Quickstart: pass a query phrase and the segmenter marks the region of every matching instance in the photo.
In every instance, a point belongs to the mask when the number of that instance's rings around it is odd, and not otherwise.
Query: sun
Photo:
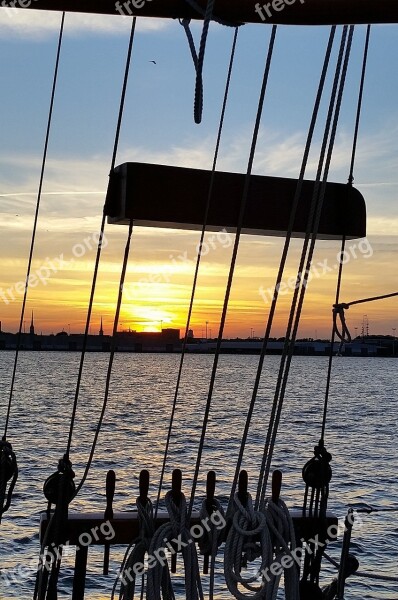
[[[142,332],[159,332],[164,328],[170,326],[176,318],[172,313],[162,309],[143,307],[145,306],[137,306],[131,311],[124,314],[123,327],[125,330],[127,322],[131,328],[131,329]]]

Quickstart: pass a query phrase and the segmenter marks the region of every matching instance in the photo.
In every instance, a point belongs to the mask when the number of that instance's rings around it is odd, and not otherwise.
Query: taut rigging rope
[[[83,370],[88,340],[91,318],[99,266],[102,248],[102,242],[105,228],[106,214],[106,204],[105,204],[101,223],[99,239],[93,275],[89,302],[82,348],[74,401],[71,418],[66,452],[66,456],[69,456],[72,440],[74,425],[77,409]],[[134,17],[132,23],[127,54],[123,84],[120,103],[112,157],[111,161],[110,174],[114,170],[116,163],[122,121],[124,112],[125,100],[130,69],[131,59],[136,27],[136,17]]]
[[[231,492],[230,505],[234,496],[243,459],[244,452],[252,418],[256,401],[265,359],[266,351],[272,327],[281,284],[286,263],[294,226],[294,222],[298,207],[307,164],[322,97],[323,93],[336,31],[336,27],[334,25],[331,29],[318,89],[308,134],[298,182],[293,202],[287,233],[281,258],[268,319],[255,380],[251,400],[246,419],[244,431],[241,439],[241,443]]]
[[[7,440],[7,436],[12,406],[19,354],[21,346],[21,338],[27,298],[33,255],[35,244],[43,184],[52,119],[59,67],[64,28],[65,12],[62,14],[59,34],[49,110],[39,183],[31,241],[20,318],[14,362],[3,437],[0,443],[0,523],[3,514],[9,509],[11,502],[12,494],[18,478],[18,470],[16,457],[11,445]],[[8,481],[10,481],[9,488],[6,494]]]
[[[236,28],[234,35],[228,71],[223,102],[217,138],[208,193],[201,234],[198,246],[198,251],[190,301],[181,355],[174,396],[165,448],[160,478],[155,514],[157,513],[159,502],[164,476],[174,420],[181,380],[192,313],[196,291],[202,252],[202,248],[206,231],[210,206],[213,195],[214,182],[225,116],[236,49],[238,33],[240,29]]]
[[[3,440],[6,441],[10,417],[18,361],[21,342],[21,338],[30,276],[37,229],[44,177],[50,133],[51,129],[55,95],[58,77],[59,66],[63,36],[65,17],[65,13],[62,13],[61,22],[59,34],[51,96],[43,154],[34,220],[28,262],[20,319],[12,377],[7,413],[4,431]]]
[[[297,284],[295,288],[292,303],[274,398],[273,413],[275,419],[270,419],[260,473],[256,501],[256,505],[263,505],[265,497],[267,483],[284,399],[285,395],[291,362],[309,275],[312,258],[315,246],[328,175],[339,117],[349,59],[354,28],[350,27],[347,41],[348,26],[344,26],[339,54],[325,129],[311,208],[308,221],[308,225],[297,275]],[[327,149],[329,139],[329,149]],[[322,172],[323,178],[321,186]]]
[[[192,491],[189,510],[189,514],[191,514],[194,502],[195,495],[207,427],[217,370],[230,295],[238,252],[243,220],[249,191],[250,181],[256,148],[266,92],[272,59],[277,30],[277,26],[273,26],[270,38],[263,78],[258,105],[256,120],[253,133],[248,165],[238,219],[235,240],[233,249],[224,302],[220,323],[219,331],[212,370],[211,375],[206,405],[203,419],[202,428],[194,474],[192,486]]]

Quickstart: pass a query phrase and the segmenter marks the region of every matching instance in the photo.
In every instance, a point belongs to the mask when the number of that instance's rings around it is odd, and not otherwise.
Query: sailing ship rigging
[[[132,21],[110,171],[109,185],[103,212],[83,344],[69,426],[65,434],[65,450],[54,473],[43,483],[47,507],[40,524],[40,564],[33,597],[37,600],[57,600],[65,543],[77,546],[72,600],[84,599],[89,545],[84,545],[81,538],[91,530],[98,536],[90,542],[104,545],[104,574],[109,572],[110,541],[102,524],[111,522],[116,534],[110,543],[128,546],[118,582],[120,599],[127,600],[145,595],[149,600],[170,599],[178,595],[173,578],[180,568],[184,578],[184,597],[194,600],[203,599],[202,578],[209,578],[209,598],[213,598],[216,562],[223,562],[226,589],[237,599],[275,599],[283,573],[285,596],[288,600],[343,599],[346,579],[359,568],[355,558],[350,555],[350,538],[355,519],[352,509],[348,512],[338,576],[328,587],[323,584],[321,568],[327,554],[327,547],[336,537],[337,517],[328,511],[332,456],[326,445],[328,402],[335,335],[345,341],[346,329],[338,330],[337,314],[345,325],[340,293],[346,241],[366,236],[366,211],[363,196],[353,187],[355,162],[370,33],[368,25],[363,57],[363,70],[347,185],[328,181],[354,35],[354,23],[398,23],[398,5],[391,0],[381,2],[316,0],[266,4],[245,0],[196,2],[192,0],[142,1]],[[136,514],[119,514],[114,511],[115,473],[109,472],[106,485],[107,506],[104,514],[72,516],[69,509],[88,477],[107,408],[126,275],[135,226],[197,229],[201,234],[184,338],[160,474],[141,471]],[[203,68],[209,24],[213,20],[232,27],[234,38],[212,170],[205,170],[132,162],[117,165],[117,154],[138,17],[179,18],[188,36],[196,75],[195,98],[195,122],[201,123],[204,93]],[[217,497],[216,473],[209,471],[201,511],[196,511],[197,490],[202,467],[202,458],[240,240],[243,233],[284,236],[284,245],[253,389],[242,428],[239,453],[228,503],[224,507]],[[278,470],[271,474],[274,449],[279,430],[291,363],[316,244],[319,239],[339,240],[341,245],[330,358],[328,367],[320,437],[302,472],[305,486],[302,513],[292,515],[281,498],[282,476]],[[331,24],[331,28],[298,179],[252,175],[264,105],[271,80],[270,75],[278,24]],[[234,234],[234,244],[206,401],[201,420],[201,433],[189,497],[185,497],[181,465],[174,465],[172,485],[163,498],[169,447],[178,400],[205,233],[222,227]],[[86,466],[78,484],[73,465],[73,438],[76,416],[81,409],[80,392],[104,233],[107,223],[127,226],[103,402]],[[246,174],[219,171],[218,156],[239,27],[243,24],[263,21],[271,25]],[[243,456],[252,422],[269,339],[291,240],[296,237],[303,240],[297,278],[267,431],[264,435],[262,463],[255,483],[242,468]],[[66,13],[70,11],[120,14],[112,1],[66,0],[38,0],[27,8],[62,11],[62,15],[35,219],[26,280],[28,284],[40,204]],[[8,424],[12,416],[13,387],[19,364],[17,347],[1,451],[0,478],[0,507],[2,520],[10,507],[18,475],[17,459],[8,436]],[[333,83],[323,124],[324,130],[316,177],[312,180],[305,177],[316,124],[321,121],[320,104],[326,95],[325,82],[330,72]],[[204,21],[200,47],[196,51],[189,27],[191,18]],[[159,479],[158,493],[154,503],[149,496],[150,478]],[[26,286],[21,315],[21,330],[29,285]],[[337,59],[333,69],[332,52],[337,45]],[[190,190],[190,202],[185,202],[186,190]],[[124,3],[125,10],[131,10],[131,3]]]

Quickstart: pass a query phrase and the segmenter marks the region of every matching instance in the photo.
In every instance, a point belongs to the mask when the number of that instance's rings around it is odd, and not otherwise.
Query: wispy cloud
[[[0,8],[0,37],[7,38],[29,39],[31,41],[40,41],[51,36],[59,30],[61,13],[50,11],[40,11],[32,9],[23,9]],[[131,26],[131,18],[118,15],[96,15],[81,13],[68,13],[65,22],[65,35],[77,36],[91,34],[116,35],[125,32],[127,33]],[[165,20],[148,18],[140,18],[137,23],[138,30],[142,32],[152,32],[162,30],[169,26],[169,22]]]
[[[68,158],[51,157],[48,161],[45,176],[44,194],[46,199],[43,211],[45,216],[65,226],[65,214],[78,218],[100,214],[108,182],[109,156],[96,155],[89,157],[79,156]],[[397,137],[397,127],[392,126],[383,130],[363,136],[357,152],[356,184],[363,193],[367,202],[369,218],[369,231],[374,234],[398,233],[398,207],[396,200],[398,189],[395,176],[398,169],[397,154],[394,150]],[[0,162],[4,169],[1,193],[3,214],[12,214],[30,210],[34,205],[40,167],[40,156],[0,154]],[[306,133],[297,131],[286,137],[274,131],[262,130],[255,162],[254,173],[282,176],[298,177]],[[210,169],[213,158],[213,139],[209,137],[194,143],[189,138],[164,149],[140,146],[120,148],[118,163],[136,161],[196,168]],[[233,134],[223,141],[218,169],[245,172],[248,153],[250,133],[245,131]],[[348,133],[342,132],[337,139],[333,160],[331,179],[343,182],[347,181],[352,140]],[[307,177],[314,176],[317,150],[315,145],[309,165]],[[16,202],[20,208],[15,210]]]

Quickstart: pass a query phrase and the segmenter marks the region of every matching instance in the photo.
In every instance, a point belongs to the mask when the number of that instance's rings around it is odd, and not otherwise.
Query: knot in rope
[[[12,445],[4,439],[0,441],[0,523],[3,514],[8,510],[11,504],[12,495],[18,476],[18,470],[16,456],[12,449]],[[7,484],[11,479],[11,482],[7,493]]]
[[[235,494],[234,501],[235,511],[232,518],[232,522],[225,545],[224,562],[224,569],[225,579],[229,590],[237,600],[270,598],[267,583],[267,574],[272,558],[272,547],[265,513],[254,510],[251,495],[247,493],[247,499],[244,506],[239,498],[239,494]],[[242,577],[241,570],[247,563],[261,557],[261,563],[258,573],[253,576]],[[250,592],[249,594],[239,591],[239,586]]]
[[[333,331],[341,341],[341,345],[345,343],[349,343],[353,340],[347,326],[344,311],[349,309],[350,305],[345,303],[341,303],[333,305]],[[338,319],[340,320],[341,330],[339,328],[338,323]]]
[[[139,526],[139,536],[127,550],[126,557],[123,563],[119,577],[122,583],[119,596],[120,600],[134,600],[136,577],[143,574],[140,569],[144,563],[145,556],[149,549],[150,545],[155,529],[154,514],[152,502],[148,499],[143,503],[138,497],[135,505],[137,505]],[[134,547],[129,556],[129,552],[134,544]]]
[[[185,594],[186,600],[203,600],[203,594],[201,584],[197,552],[194,540],[189,529],[189,522],[186,499],[182,492],[178,505],[173,499],[173,492],[169,491],[164,498],[170,521],[161,526],[155,533],[152,538],[149,550],[151,565],[148,571],[147,588],[147,600],[160,600],[162,590],[164,599],[174,598],[174,594],[169,576],[166,549],[173,555],[180,551],[184,561]]]

